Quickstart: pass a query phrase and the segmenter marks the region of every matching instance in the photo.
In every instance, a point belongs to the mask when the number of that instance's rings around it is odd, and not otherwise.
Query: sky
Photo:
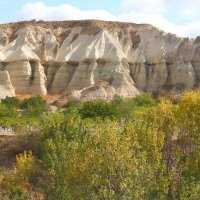
[[[200,0],[0,0],[0,23],[4,23],[35,19],[38,20],[67,20],[90,19],[96,19],[112,21],[117,21],[139,23],[146,23],[151,24],[167,32],[175,33],[179,36],[190,37],[195,37],[200,35]]]

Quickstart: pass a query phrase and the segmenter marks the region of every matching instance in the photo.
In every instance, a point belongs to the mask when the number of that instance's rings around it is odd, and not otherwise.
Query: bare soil
[[[17,155],[24,152],[26,150],[32,149],[31,145],[33,145],[29,142],[28,142],[26,137],[22,135],[16,135],[18,136],[12,135],[1,135],[0,138],[0,168],[2,168],[9,169],[13,167],[16,161],[16,155]]]

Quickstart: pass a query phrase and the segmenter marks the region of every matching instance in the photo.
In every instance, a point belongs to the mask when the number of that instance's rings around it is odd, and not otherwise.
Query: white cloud
[[[165,1],[165,6],[169,13],[173,13],[173,15],[185,21],[188,21],[196,19],[200,19],[200,14],[199,10],[200,6],[200,1],[198,0],[162,0]]]
[[[118,17],[121,21],[125,21],[132,22],[130,21],[137,23],[148,23],[157,27],[167,32],[171,32],[176,34],[180,36],[186,36],[187,34],[185,31],[183,26],[177,26],[173,23],[164,18],[162,15],[156,14],[145,14],[138,12],[130,12],[128,13],[122,14]]]
[[[163,1],[164,0],[152,0],[154,1],[150,0],[123,0],[121,4],[122,4],[122,6],[128,10],[143,12],[148,13],[161,13],[165,12],[165,5]]]
[[[122,6],[128,10],[132,10],[133,16],[129,11],[128,18],[132,17],[140,22],[147,22],[159,27],[164,30],[175,33],[181,36],[187,36],[194,37],[200,34],[200,14],[199,10],[200,6],[200,0],[122,0]]]
[[[115,16],[105,10],[99,10],[83,11],[75,7],[68,4],[63,4],[55,7],[51,7],[46,5],[42,2],[37,2],[35,3],[29,3],[22,7],[22,8],[19,14],[18,19],[23,20],[39,19],[46,20],[66,20],[75,19],[73,20],[80,19],[98,19],[107,20],[107,19],[111,20],[115,20]]]
[[[199,35],[200,35],[200,20],[196,20],[198,21],[193,21],[187,24],[187,26],[184,26],[185,35],[193,37],[195,37]]]
[[[171,32],[176,34],[180,36],[187,36],[194,37],[200,34],[200,12],[197,10],[200,6],[200,0],[175,0],[177,1],[171,0],[122,0],[121,4],[123,12],[121,14],[115,15],[105,10],[81,10],[76,7],[72,6],[68,4],[64,4],[56,6],[50,6],[46,5],[42,2],[30,3],[24,5],[19,13],[18,20],[29,20],[33,19],[52,20],[66,20],[89,19],[111,20],[114,21],[124,21],[138,23],[148,23],[158,27],[162,29],[167,32]]]

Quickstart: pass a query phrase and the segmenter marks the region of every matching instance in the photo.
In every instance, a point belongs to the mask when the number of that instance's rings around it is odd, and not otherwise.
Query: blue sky
[[[59,20],[82,19],[95,19],[130,22],[141,23],[148,23],[158,27],[167,32],[171,32],[181,36],[195,37],[200,34],[200,0],[0,0],[0,23],[15,22],[15,21],[36,19],[51,20]]]
[[[116,14],[120,13],[121,9],[120,4],[121,0],[44,0],[40,1],[36,0],[0,0],[0,23],[5,23],[18,20],[17,19],[18,15],[21,11],[22,7],[29,3],[43,2],[45,4],[49,6],[56,6],[54,7],[64,4],[69,4],[75,7],[79,8],[83,10],[89,10],[102,9],[107,10],[115,14]]]

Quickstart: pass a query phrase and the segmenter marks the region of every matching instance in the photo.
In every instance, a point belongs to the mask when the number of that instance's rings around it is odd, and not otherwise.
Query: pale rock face
[[[152,92],[161,90],[163,85],[167,82],[168,74],[166,63],[160,63],[149,67],[149,76],[147,82],[146,90],[149,92]]]
[[[172,85],[179,86],[183,88],[192,89],[196,81],[196,75],[194,71],[193,64],[192,66],[191,62],[187,62],[189,63],[183,63],[173,66],[171,66],[171,77]]]
[[[17,94],[18,93],[30,93],[30,89],[31,75],[32,71],[31,66],[29,62],[30,61],[14,61],[16,62],[11,62],[6,66],[6,70],[9,72],[10,76],[11,82]]]
[[[22,93],[27,94],[25,93],[40,95],[44,95],[47,93],[46,86],[46,76],[44,73],[44,67],[38,62],[29,64],[31,63],[28,61],[16,61],[18,62],[13,62],[9,63],[6,67],[6,69],[9,73],[10,74],[11,82],[17,94],[18,93]]]
[[[81,99],[88,100],[103,99],[108,100],[113,98],[116,93],[115,89],[113,87],[109,87],[107,88],[101,87],[101,88],[90,91],[83,91],[81,92],[81,96],[79,98]]]
[[[45,95],[47,94],[47,90],[46,88],[47,84],[47,80],[46,76],[44,72],[44,67],[38,62],[37,62],[33,64],[32,68],[33,72],[32,75],[33,75],[30,85],[31,92],[32,94],[41,95]]]
[[[49,83],[50,87],[49,91],[54,92],[61,92],[66,90],[68,85],[72,78],[76,67],[73,65],[71,65],[66,63],[62,65],[61,66],[57,71],[55,74],[55,67],[49,68],[51,69],[47,72],[51,73],[52,78],[48,77],[47,78],[48,80],[52,80],[52,84]]]
[[[193,68],[196,76],[196,80],[199,80],[200,82],[200,62],[193,62]]]
[[[50,62],[54,61],[53,62],[57,60],[58,52],[58,41],[57,43],[56,38],[53,34],[53,32],[51,35],[47,35],[46,37],[46,41],[44,43],[43,50],[42,55],[43,53],[43,59],[46,61]]]
[[[146,89],[147,77],[147,71],[146,67],[144,63],[137,63],[139,64],[134,64],[130,65],[130,72],[131,76],[133,79],[135,83],[138,88],[139,89],[143,91],[147,90]]]
[[[6,98],[7,96],[10,97],[15,96],[15,91],[11,83],[10,78],[8,71],[4,70],[5,71],[0,71],[0,99]]]
[[[46,75],[47,81],[47,90],[49,90],[50,92],[51,88],[49,87],[53,87],[52,83],[56,77],[54,76],[56,75],[59,68],[59,67],[53,65],[49,65],[47,69]]]
[[[69,90],[74,90],[72,89],[79,90],[80,90],[86,87],[88,87],[92,85],[94,83],[93,78],[93,70],[95,69],[96,65],[96,63],[80,63],[77,67],[73,75],[71,80],[68,85],[66,89]]]
[[[99,21],[92,20],[74,21],[53,22],[35,21],[4,24],[0,25],[0,70],[3,70],[0,77],[1,99],[7,95],[14,96],[14,91],[17,93],[26,93],[38,95],[45,95],[48,93],[62,93],[66,95],[71,95],[81,99],[112,99],[115,95],[119,95],[128,98],[144,92],[159,92],[163,94],[169,93],[175,89],[180,91],[200,87],[200,36],[195,39],[182,38],[170,33],[166,33],[150,25]]]

